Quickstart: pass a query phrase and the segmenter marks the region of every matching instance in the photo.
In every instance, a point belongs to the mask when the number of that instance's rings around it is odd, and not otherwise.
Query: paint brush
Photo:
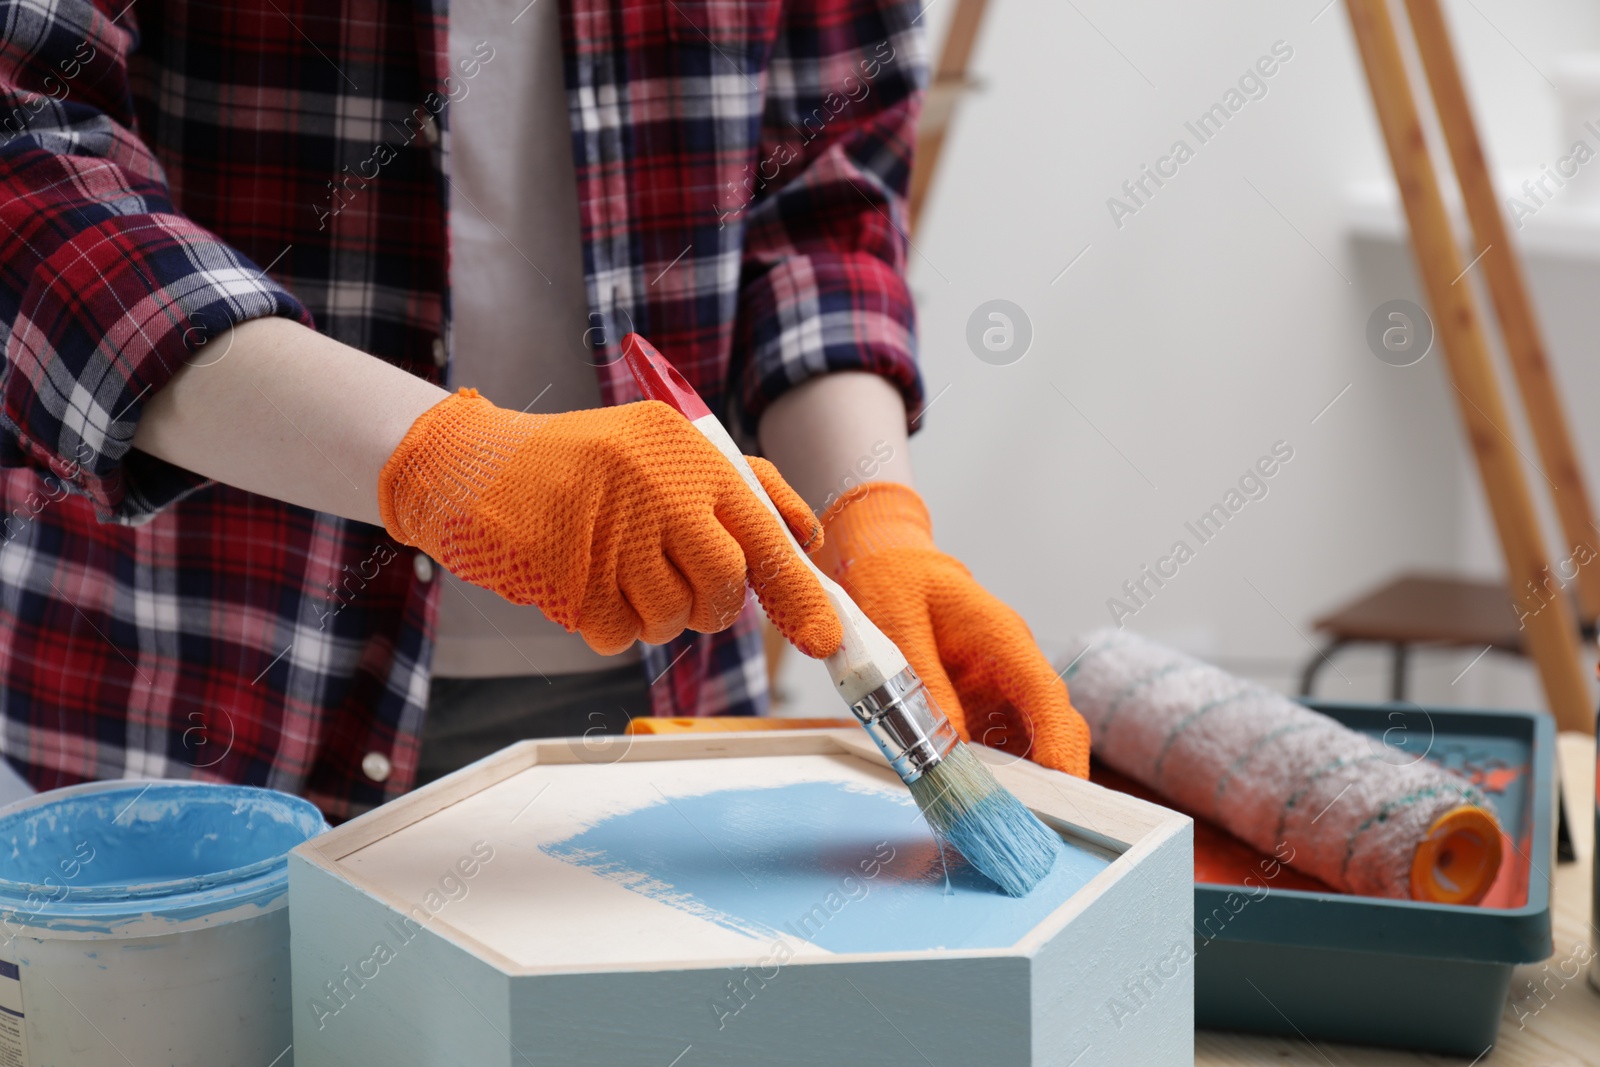
[[[994,775],[961,740],[901,651],[873,624],[846,593],[808,558],[778,515],[799,559],[816,576],[838,615],[844,636],[840,650],[824,661],[841,696],[907,786],[938,838],[948,842],[976,868],[1012,896],[1023,896],[1048,874],[1063,846],[1061,840],[996,779]],[[623,341],[624,358],[647,398],[665,402],[687,418],[733,465],[774,515],[779,514],[735,442],[685,379],[643,337],[631,333]]]

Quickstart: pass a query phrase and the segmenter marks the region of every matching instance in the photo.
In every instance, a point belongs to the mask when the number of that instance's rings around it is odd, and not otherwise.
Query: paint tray
[[[1550,874],[1554,860],[1555,733],[1550,717],[1540,713],[1307,701],[1309,706],[1410,756],[1432,759],[1471,779],[1492,797],[1507,838],[1501,873],[1482,905],[1469,907],[1355,896],[1338,892],[1200,820],[1196,820],[1195,955],[1196,1026],[1427,1050],[1477,1057],[1495,1042],[1515,965],[1543,960],[1552,953]],[[1096,767],[1093,780],[1149,798],[1154,795],[1127,779]]]

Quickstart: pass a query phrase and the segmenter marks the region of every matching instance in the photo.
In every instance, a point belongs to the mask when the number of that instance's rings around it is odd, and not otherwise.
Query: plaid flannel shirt
[[[301,792],[338,818],[386,801],[411,786],[427,698],[436,584],[415,553],[374,528],[218,485],[130,448],[143,405],[183,365],[227,357],[213,341],[236,322],[286,315],[436,382],[448,377],[448,102],[470,84],[471,70],[449,68],[446,0],[238,0],[206,4],[161,0],[0,0],[0,522],[0,750],[39,789],[121,776],[202,777]],[[913,130],[927,67],[912,0],[559,0],[593,345],[606,404],[639,399],[616,346],[628,328],[648,334],[714,407],[747,436],[770,400],[811,375],[865,368],[896,383],[913,411],[921,402],[901,233]],[[737,624],[718,636],[689,635],[645,654],[657,714],[760,713],[767,699],[759,636],[750,607]]]

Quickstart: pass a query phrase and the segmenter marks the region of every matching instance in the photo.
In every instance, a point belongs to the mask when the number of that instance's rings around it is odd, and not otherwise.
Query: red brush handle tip
[[[630,333],[623,340],[624,359],[647,399],[665,402],[691,421],[712,414],[696,391],[654,346],[637,333]]]

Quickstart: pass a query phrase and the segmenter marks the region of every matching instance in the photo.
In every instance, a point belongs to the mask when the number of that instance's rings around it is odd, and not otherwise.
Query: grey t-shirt
[[[467,90],[449,105],[451,195],[453,388],[470,386],[501,407],[548,413],[599,407],[602,399],[584,332],[590,327],[584,282],[576,185],[563,76],[557,1],[538,0],[523,9],[520,0],[452,0],[449,30],[452,88],[460,78]],[[618,657],[602,657],[531,607],[520,607],[444,573],[433,673],[445,677],[480,677],[601,670],[639,659],[637,646]]]

